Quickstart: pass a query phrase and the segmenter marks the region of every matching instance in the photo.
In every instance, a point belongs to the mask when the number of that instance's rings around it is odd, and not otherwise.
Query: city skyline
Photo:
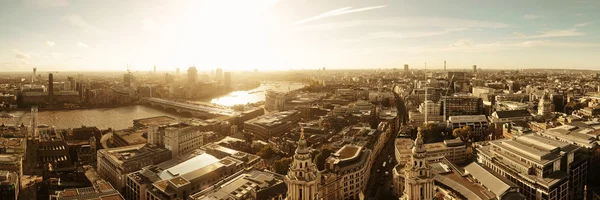
[[[408,63],[411,69],[423,69],[427,63],[427,69],[443,69],[443,60],[448,60],[448,69],[469,69],[474,64],[483,69],[559,68],[564,69],[600,69],[593,61],[594,53],[600,51],[600,41],[598,23],[600,2],[588,1],[535,1],[481,2],[465,0],[451,2],[439,1],[418,2],[414,1],[315,1],[311,2],[267,0],[261,1],[200,1],[180,0],[166,5],[156,0],[123,2],[114,0],[98,2],[63,0],[23,0],[6,2],[0,8],[0,44],[0,71],[30,71],[34,66],[43,71],[124,71],[128,62],[134,71],[150,71],[155,64],[158,71],[173,71],[177,68],[185,69],[193,65],[203,70],[221,68],[228,71],[258,69],[262,71],[296,69],[362,69],[399,68]]]

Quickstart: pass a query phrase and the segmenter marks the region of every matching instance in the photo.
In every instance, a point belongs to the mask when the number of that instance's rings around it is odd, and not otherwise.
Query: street
[[[397,199],[392,194],[392,169],[396,164],[394,152],[394,142],[397,134],[393,134],[390,138],[385,144],[380,155],[377,155],[376,161],[375,161],[371,170],[371,175],[367,187],[365,191],[365,195],[367,199]],[[382,167],[384,162],[386,162],[385,167]],[[388,172],[387,176],[385,172]]]

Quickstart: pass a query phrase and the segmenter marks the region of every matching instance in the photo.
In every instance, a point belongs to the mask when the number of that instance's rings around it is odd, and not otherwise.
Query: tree
[[[466,142],[471,140],[473,136],[473,131],[470,126],[465,126],[461,128],[457,128],[453,130],[453,136],[454,136],[461,139],[461,140]]]
[[[570,101],[570,102],[565,105],[565,106],[569,113],[576,110],[582,109],[584,106],[581,104],[574,101]]]
[[[326,159],[334,152],[329,148],[324,147],[320,149],[314,160],[316,165],[319,170],[324,170],[325,168],[325,163]]]
[[[444,134],[444,128],[440,127],[433,123],[428,123],[422,125],[418,127],[418,131],[420,130],[423,136],[423,139],[425,143],[441,142],[448,137]]]
[[[259,156],[263,159],[268,159],[272,158],[275,153],[275,152],[270,145],[267,145],[263,147],[257,154]]]
[[[279,174],[286,175],[287,175],[288,171],[292,161],[292,159],[288,157],[284,158],[277,160],[272,164],[273,171]]]

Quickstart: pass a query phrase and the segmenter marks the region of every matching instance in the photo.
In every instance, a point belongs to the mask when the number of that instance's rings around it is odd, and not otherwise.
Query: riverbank
[[[133,103],[135,104],[121,105],[113,105],[93,106],[73,107],[56,107],[52,108],[44,107],[38,107],[38,111],[65,111],[78,110],[99,109],[108,109],[124,107],[139,105],[138,103]],[[31,111],[31,107],[27,108],[20,108],[4,109],[0,109],[0,112],[6,112],[11,113],[9,112],[27,111]]]

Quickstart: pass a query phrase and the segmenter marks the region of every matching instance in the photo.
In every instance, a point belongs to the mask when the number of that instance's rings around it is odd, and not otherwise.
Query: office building
[[[172,152],[172,157],[174,157],[188,153],[204,145],[204,141],[205,135],[215,134],[211,132],[204,132],[199,130],[199,128],[191,126],[191,127],[178,128],[174,127],[166,127],[164,135],[164,147]]]
[[[192,195],[207,189],[218,189],[214,186],[226,184],[242,174],[244,168],[253,166],[248,162],[242,161],[248,154],[219,146],[211,143],[211,146],[218,146],[208,148],[219,149],[214,151],[205,151],[209,149],[200,149],[184,156],[177,157],[161,163],[148,165],[140,167],[140,170],[131,173],[126,176],[126,187],[124,193],[125,199],[140,200],[174,199],[176,198],[187,199]],[[251,159],[252,162],[257,159]]]
[[[336,96],[338,96],[338,97],[346,100],[350,100],[352,101],[356,100],[356,91],[353,89],[337,89],[336,92]]]
[[[125,200],[121,194],[117,190],[113,188],[111,184],[101,179],[93,181],[92,187],[80,188],[67,189],[60,191],[56,191],[56,193],[50,195],[50,200],[64,200],[87,199],[110,200]]]
[[[443,116],[442,114],[441,116],[441,103],[439,102],[428,101],[430,100],[424,102],[419,106],[418,111],[409,111],[408,116],[409,114],[409,120],[415,124],[422,124],[426,122],[439,122],[444,121]]]
[[[583,194],[588,172],[588,162],[583,155],[579,146],[551,139],[535,134],[526,134],[528,135],[518,136],[511,139],[502,139],[476,145],[477,162],[489,168],[517,184],[520,188],[520,192],[528,199],[581,199]]]
[[[450,116],[471,115],[479,115],[483,114],[484,108],[482,99],[478,97],[468,96],[443,96],[441,99],[444,119],[448,119]]]
[[[210,200],[221,199],[250,200],[254,199],[267,200],[276,200],[285,199],[287,188],[283,180],[283,176],[269,171],[261,171],[254,169],[246,169],[239,175],[233,175],[233,177],[227,177],[232,180],[216,186],[211,189],[208,189],[195,194],[191,195],[189,199],[196,200]]]
[[[125,185],[126,176],[127,174],[138,170],[145,166],[157,164],[171,159],[171,152],[164,148],[153,145],[141,144],[130,146],[106,149],[99,150],[97,153],[97,172],[99,176],[106,180],[118,190],[121,191]]]
[[[225,88],[228,89],[233,89],[232,80],[232,73],[230,72],[225,72],[223,75],[223,83]]]
[[[53,75],[54,74],[50,73],[48,75],[48,97],[48,101],[51,105],[53,103],[54,99],[54,82]]]
[[[244,132],[252,133],[256,136],[263,139],[267,139],[274,136],[279,136],[289,131],[296,126],[300,119],[300,112],[296,110],[289,110],[287,111],[275,112],[252,119],[244,122]]]
[[[497,111],[493,112],[491,116],[489,117],[491,123],[498,123],[517,122],[526,122],[532,120],[533,120],[533,115],[527,110],[506,110],[504,111]]]
[[[188,76],[188,84],[195,84],[197,80],[197,70],[195,66],[191,66],[193,67],[189,67],[188,72],[187,70]]]
[[[463,115],[459,116],[451,116],[447,121],[447,127],[451,130],[464,127],[469,126],[473,132],[473,137],[476,141],[484,137],[488,137],[489,125],[490,127],[487,117],[484,115]]]
[[[215,76],[215,80],[220,81],[222,81],[224,77],[223,71],[222,68],[217,68],[216,71]]]
[[[439,162],[444,158],[445,158],[454,163],[458,164],[462,164],[467,160],[466,145],[459,139],[453,139],[449,140],[445,140],[442,142],[424,144],[424,146],[427,151],[427,157],[430,163],[434,163]],[[412,139],[406,138],[395,138],[395,158],[397,163],[401,165],[406,165],[410,161],[411,155],[411,151],[413,147],[414,143]]]
[[[477,72],[477,65],[473,65],[472,69],[474,74],[475,73]]]
[[[352,144],[345,145],[326,159],[325,170],[321,172],[324,182],[321,188],[321,198],[325,200],[348,199],[359,199],[359,195],[365,191],[369,178],[372,165],[371,161],[373,156],[370,150],[358,145]]]
[[[409,66],[410,65],[406,64],[404,66],[404,73],[408,74],[409,72]]]

